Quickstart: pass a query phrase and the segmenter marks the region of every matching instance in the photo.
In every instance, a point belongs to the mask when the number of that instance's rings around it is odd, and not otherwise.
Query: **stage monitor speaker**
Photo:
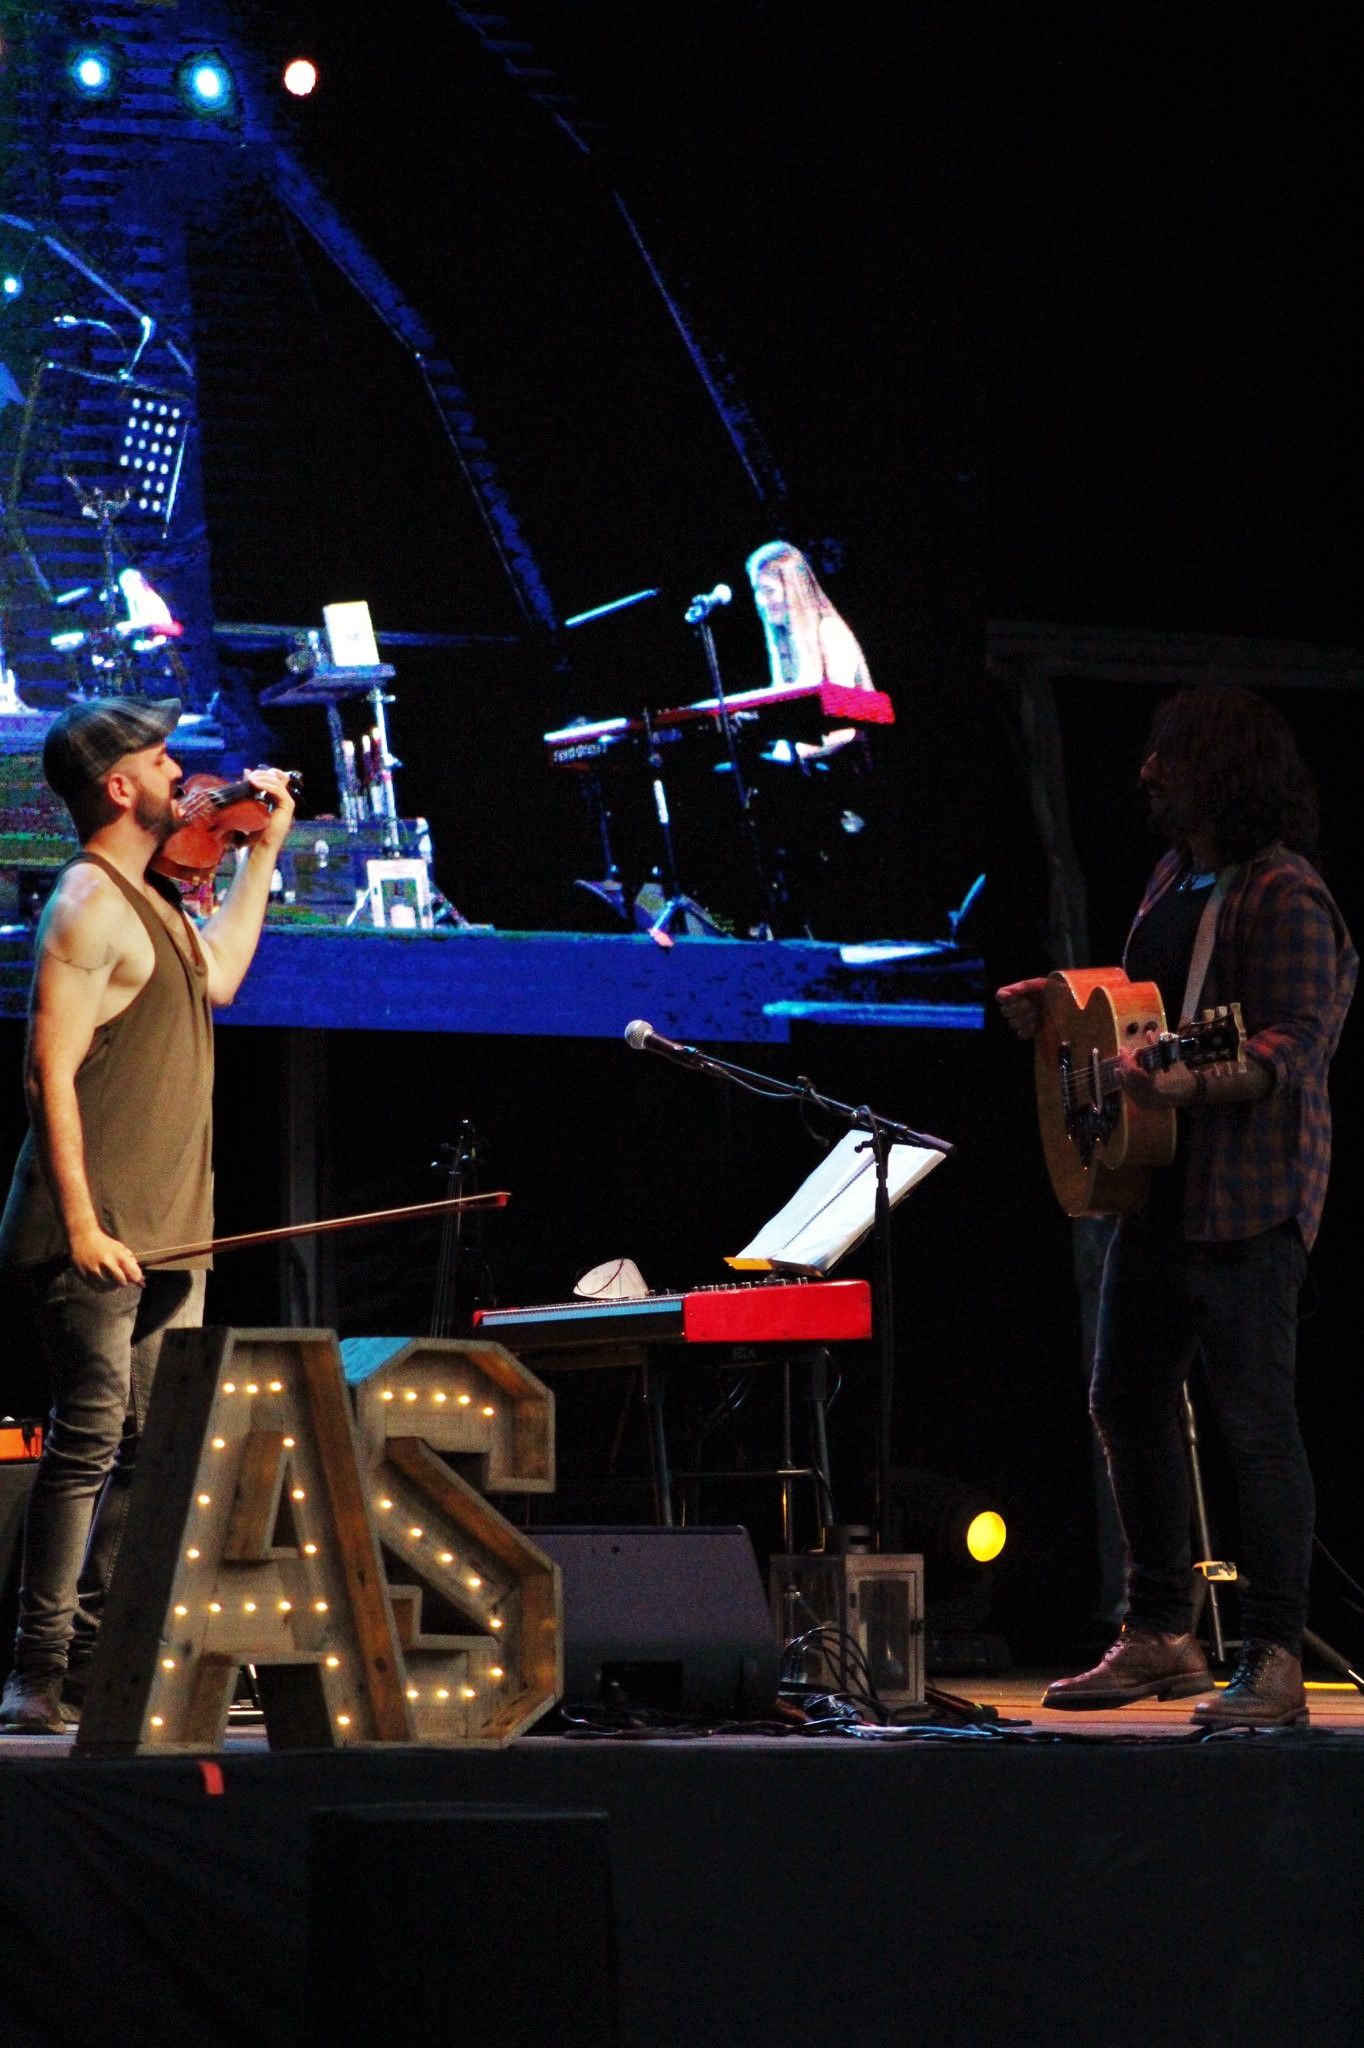
[[[532,1528],[529,1535],[562,1567],[565,1698],[569,1704],[633,1704],[701,1717],[760,1717],[773,1710],[779,1678],[779,1654],[751,1541],[743,1527],[649,1527]]]

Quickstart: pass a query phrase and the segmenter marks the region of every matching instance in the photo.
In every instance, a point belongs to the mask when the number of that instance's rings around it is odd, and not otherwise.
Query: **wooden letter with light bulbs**
[[[558,1570],[435,1453],[465,1454],[489,1486],[542,1491],[553,1487],[552,1396],[499,1345],[375,1340],[393,1358],[358,1371],[361,1427],[356,1435],[335,1335],[327,1331],[170,1331],[162,1348],[125,1529],[75,1747],[84,1754],[198,1753],[220,1747],[240,1668],[252,1666],[272,1748],[327,1747],[394,1742],[503,1743],[549,1708],[562,1689]],[[459,1634],[424,1635],[419,1618],[424,1585],[460,1617]],[[387,1588],[379,1523],[385,1549],[420,1584]]]
[[[384,1554],[417,1740],[504,1743],[548,1710],[562,1692],[559,1568],[485,1499],[487,1493],[544,1493],[554,1490],[553,1398],[546,1386],[501,1345],[481,1339],[347,1339],[341,1347],[347,1377],[355,1389],[360,1456]],[[435,1625],[423,1611],[434,1604],[442,1613]]]

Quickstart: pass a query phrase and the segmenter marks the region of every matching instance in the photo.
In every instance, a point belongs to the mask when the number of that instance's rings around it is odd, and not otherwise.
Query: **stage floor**
[[[977,1680],[962,1676],[933,1677],[932,1687],[969,1703],[995,1708],[1003,1733],[1021,1746],[1031,1741],[1041,1748],[1059,1740],[1082,1737],[1092,1743],[1128,1744],[1134,1740],[1200,1742],[1189,1716],[1197,1698],[1170,1702],[1147,1701],[1116,1711],[1060,1712],[1042,1707],[1042,1696],[1059,1669]],[[1364,1696],[1346,1682],[1308,1681],[1310,1728],[1259,1732],[1256,1736],[1280,1746],[1312,1741],[1324,1735],[1364,1742]],[[722,1733],[708,1734],[687,1729],[676,1736],[691,1747],[782,1749],[794,1741],[805,1747],[858,1746],[844,1738],[774,1734],[759,1727],[748,1733],[737,1723]],[[70,1752],[74,1737],[0,1733],[0,1761],[61,1759]],[[233,1718],[223,1752],[246,1756],[270,1753],[264,1731],[253,1717]],[[539,1748],[559,1744],[577,1748],[586,1737],[541,1728],[525,1738]],[[640,1735],[592,1734],[594,1747],[636,1747]],[[922,1740],[929,1744],[949,1730],[951,1717],[943,1715],[937,1728],[926,1724]],[[892,1737],[895,1745],[915,1739],[910,1730],[900,1729]],[[660,1729],[649,1736],[652,1741],[667,1741],[667,1732]],[[871,1749],[878,1739],[872,1734],[861,1747]]]
[[[995,2048],[1042,2041],[1083,2048],[1193,2040],[1208,2048],[1265,2040],[1323,2048],[1358,2048],[1364,2029],[1358,1900],[1364,1880],[1364,1700],[1333,1688],[1312,1693],[1312,1729],[1276,1735],[1197,1736],[1182,1703],[1101,1716],[1043,1714],[1044,1673],[971,1685],[1005,1717],[999,1729],[825,1739],[740,1732],[707,1738],[531,1736],[500,1752],[406,1748],[272,1754],[258,1731],[235,1729],[218,1759],[80,1760],[62,1738],[0,1737],[0,1920],[10,1939],[1,2033],[7,2048],[296,2048],[317,2038],[341,2048],[363,2037],[343,2027],[320,2034],[308,1936],[330,1898],[332,1865],[318,1856],[336,1822],[382,1833],[408,1905],[360,1859],[360,1907],[346,1920],[347,1966],[363,1986],[398,1960],[405,1974],[386,2029],[362,2036],[416,2048],[461,2037],[494,1940],[512,1928],[516,1973],[553,1986],[583,1929],[575,1893],[519,1859],[514,1820],[593,1825],[614,1935],[620,2029],[572,2037],[500,2025],[483,2000],[476,2037],[504,2048],[578,2048],[579,2038],[629,2048],[789,2048],[793,2040],[872,2048]],[[449,1861],[449,1830],[468,1826],[469,1846]],[[475,1871],[476,1909],[451,1904]]]
[[[1144,1702],[1116,1711],[1092,1712],[1059,1711],[1042,1708],[1041,1697],[1053,1678],[1064,1674],[1051,1671],[1043,1674],[1029,1672],[976,1682],[968,1678],[933,1680],[971,1700],[995,1706],[1002,1719],[1024,1718],[1038,1733],[1071,1733],[1088,1737],[1127,1740],[1140,1736],[1159,1738],[1191,1733],[1190,1715],[1199,1698],[1167,1702]],[[1308,1681],[1310,1735],[1326,1732],[1364,1739],[1364,1697],[1351,1684]],[[1302,1731],[1285,1731],[1274,1735],[1276,1741],[1295,1739]]]

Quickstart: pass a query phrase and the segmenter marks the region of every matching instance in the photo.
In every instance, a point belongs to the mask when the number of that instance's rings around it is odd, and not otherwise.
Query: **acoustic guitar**
[[[1120,1086],[1119,1048],[1131,1049],[1150,1072],[1175,1066],[1244,1065],[1244,1028],[1238,1004],[1226,1005],[1168,1031],[1158,988],[1151,982],[1131,982],[1122,968],[1056,970],[1048,978],[1043,1000],[1043,1020],[1035,1042],[1036,1091],[1044,1154],[1054,1193],[1069,1216],[1121,1214],[1141,1206],[1151,1170],[1171,1164],[1177,1143],[1175,1110],[1138,1107]]]

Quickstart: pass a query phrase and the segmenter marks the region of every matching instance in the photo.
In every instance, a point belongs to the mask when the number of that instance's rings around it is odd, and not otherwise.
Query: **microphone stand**
[[[879,1115],[866,1105],[855,1106],[821,1094],[803,1075],[794,1084],[717,1058],[688,1045],[667,1056],[769,1099],[787,1099],[818,1109],[851,1128],[867,1132],[864,1147],[873,1153],[876,1181],[873,1221],[874,1269],[874,1350],[877,1363],[876,1468],[873,1523],[874,1548],[880,1554],[886,1547],[889,1508],[894,1377],[894,1302],[889,1161],[892,1146],[898,1143],[951,1155],[953,1143]]]
[[[100,597],[102,624],[87,636],[97,684],[103,681],[112,694],[122,694],[134,684],[131,654],[117,630],[117,587],[114,569],[114,524],[131,503],[131,489],[114,498],[97,485],[88,487],[68,470],[63,476],[78,500],[82,517],[93,521],[98,527],[103,579]]]
[[[893,1266],[890,1231],[889,1158],[893,1144],[905,1144],[950,1155],[956,1147],[949,1141],[883,1117],[865,1105],[855,1106],[821,1094],[807,1076],[792,1083],[708,1055],[693,1046],[652,1047],[686,1066],[709,1073],[767,1099],[789,1099],[821,1110],[852,1128],[867,1131],[866,1147],[872,1150],[877,1178],[873,1218],[874,1266],[874,1348],[877,1364],[876,1469],[873,1532],[876,1553],[885,1552],[889,1506],[894,1375]],[[925,1684],[925,1707],[950,1725],[972,1727],[999,1723],[997,1709]]]

